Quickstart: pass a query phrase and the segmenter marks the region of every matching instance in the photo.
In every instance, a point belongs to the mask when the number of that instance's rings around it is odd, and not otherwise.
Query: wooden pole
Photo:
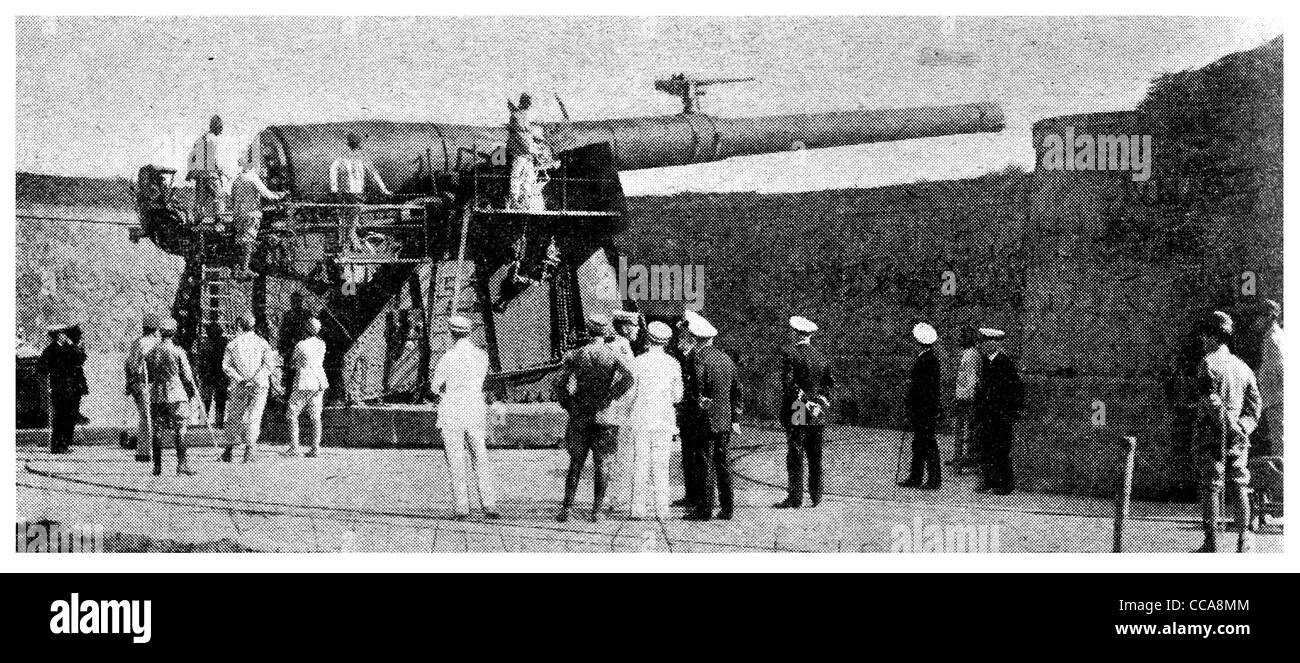
[[[1122,476],[1119,483],[1115,501],[1115,515],[1113,552],[1123,552],[1123,533],[1124,523],[1128,516],[1130,504],[1135,460],[1136,437],[1128,436],[1123,438],[1120,443],[1123,460]]]

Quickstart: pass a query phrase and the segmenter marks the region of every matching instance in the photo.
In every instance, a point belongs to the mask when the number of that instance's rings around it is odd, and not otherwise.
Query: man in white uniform
[[[244,448],[243,463],[251,462],[256,450],[262,419],[270,384],[270,377],[276,366],[278,356],[267,342],[254,331],[255,323],[251,315],[243,315],[236,322],[238,333],[228,344],[223,357],[222,368],[229,380],[228,413],[229,421],[234,423],[237,444],[242,444]]]
[[[323,365],[326,352],[326,343],[318,336],[322,326],[317,318],[309,318],[304,331],[308,335],[295,346],[290,361],[294,375],[292,390],[288,400],[287,413],[290,444],[284,455],[291,457],[301,456],[299,441],[299,418],[305,408],[313,429],[310,448],[306,455],[309,459],[318,457],[322,434],[322,416],[324,396],[329,384]]]
[[[665,352],[665,347],[672,337],[672,330],[668,325],[657,321],[649,324],[647,351],[633,360],[634,386],[630,413],[624,427],[631,451],[625,469],[631,476],[629,507],[632,519],[647,518],[648,507],[653,507],[656,519],[667,518],[670,514],[669,475],[669,459],[677,430],[675,405],[683,399],[684,385],[680,363]]]
[[[160,315],[151,313],[143,316],[142,323],[142,336],[132,343],[125,362],[126,392],[133,400],[137,409],[138,419],[138,437],[135,445],[135,459],[140,462],[150,462],[152,441],[151,391],[146,358],[160,340],[158,329],[161,323]]]
[[[463,520],[469,517],[470,503],[467,476],[467,457],[475,476],[479,503],[486,519],[494,520],[500,518],[495,506],[495,492],[485,445],[486,434],[485,425],[486,411],[482,389],[489,363],[487,354],[469,338],[472,328],[471,321],[461,316],[453,316],[448,321],[448,328],[454,344],[437,362],[432,379],[432,390],[441,393],[437,420],[450,472],[456,519]]]

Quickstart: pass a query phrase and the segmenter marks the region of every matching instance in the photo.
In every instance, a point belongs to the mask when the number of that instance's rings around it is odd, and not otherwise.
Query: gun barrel
[[[724,78],[702,79],[692,81],[698,85],[708,85],[729,83],[750,82],[756,80],[754,77],[745,77],[743,78]]]
[[[1004,125],[1003,113],[996,105],[987,102],[948,106],[849,111],[746,118],[723,118],[699,114],[548,125],[548,135],[567,136],[561,149],[607,141],[612,143],[619,170],[631,170],[702,163],[735,157],[805,149],[815,149],[919,138],[1001,131]]]
[[[987,102],[961,105],[833,112],[762,117],[727,118],[696,114],[606,120],[550,123],[543,126],[555,152],[609,142],[619,170],[632,170],[710,162],[732,157],[952,135],[1001,131],[1005,123],[1000,108]],[[445,172],[472,167],[506,142],[506,127],[476,127],[461,125],[366,121],[342,123],[270,127],[261,136],[263,157],[288,179],[280,184],[308,198],[329,193],[331,163],[350,154],[344,138],[352,132],[365,138],[362,150],[391,189],[400,191],[406,183],[432,172]]]

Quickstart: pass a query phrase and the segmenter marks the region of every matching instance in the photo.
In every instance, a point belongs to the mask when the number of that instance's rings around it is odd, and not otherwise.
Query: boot
[[[1238,486],[1235,494],[1237,499],[1234,508],[1234,514],[1239,533],[1237,553],[1253,552],[1254,548],[1253,534],[1250,530],[1250,515],[1249,488],[1245,486]]]
[[[1217,553],[1217,531],[1219,515],[1219,507],[1218,492],[1213,490],[1203,490],[1202,497],[1203,527],[1205,536],[1205,540],[1201,547],[1192,552],[1205,553]]]
[[[244,451],[242,461],[245,464],[253,462],[253,458],[255,454],[254,448],[252,444],[248,444],[244,446]]]
[[[162,474],[161,461],[162,455],[161,442],[156,431],[152,440],[152,445],[153,455],[152,453],[153,468],[152,472],[154,476],[158,476]]]
[[[222,462],[229,463],[233,462],[233,446],[227,446],[223,452],[221,459]]]
[[[176,450],[178,461],[177,474],[189,476],[196,474],[190,467],[187,461],[186,451],[183,446],[183,442],[180,438],[179,432],[177,435],[177,446]]]

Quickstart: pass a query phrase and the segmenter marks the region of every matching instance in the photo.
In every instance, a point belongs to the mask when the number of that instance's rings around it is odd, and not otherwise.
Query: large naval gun
[[[658,82],[657,89],[682,97],[683,113],[668,116],[542,123],[543,134],[555,160],[540,171],[541,203],[522,207],[509,203],[508,128],[374,120],[268,127],[253,144],[272,190],[289,191],[289,197],[266,207],[249,277],[234,279],[235,252],[228,218],[199,216],[178,199],[170,171],[148,165],[140,169],[137,193],[140,227],[132,232],[185,259],[185,269],[173,308],[181,343],[195,349],[208,332],[229,328],[236,315],[250,311],[273,344],[281,339],[280,324],[293,292],[302,293],[320,319],[329,348],[330,400],[353,403],[419,402],[427,398],[430,369],[448,344],[444,321],[454,313],[475,321],[476,339],[490,354],[489,389],[506,401],[552,400],[547,375],[579,340],[583,318],[592,311],[637,310],[639,302],[622,300],[612,269],[620,252],[613,239],[624,227],[625,202],[619,171],[705,163],[739,156],[995,131],[1004,127],[1000,109],[988,103],[740,118],[716,117],[699,112],[699,98],[706,86],[733,80],[698,80],[679,75]],[[348,135],[362,137],[361,151],[395,195],[381,199],[342,203],[330,193],[331,165],[349,152]],[[342,241],[344,224],[356,224],[362,243]],[[651,317],[670,318],[682,311],[656,310]]]

